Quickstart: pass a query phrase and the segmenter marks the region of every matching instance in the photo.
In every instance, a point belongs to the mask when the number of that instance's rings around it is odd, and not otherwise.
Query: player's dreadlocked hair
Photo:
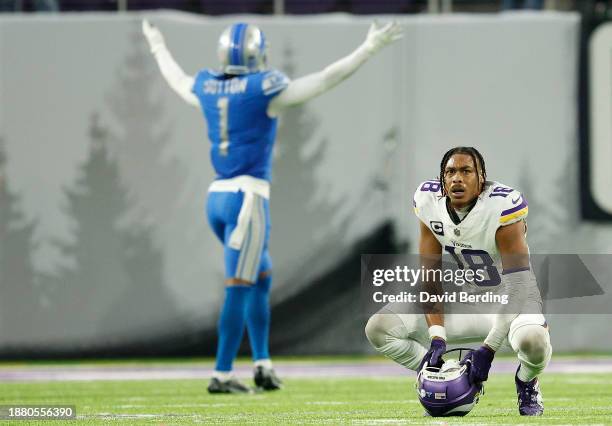
[[[440,164],[440,174],[439,178],[442,189],[442,197],[447,195],[446,189],[444,183],[444,173],[446,164],[451,157],[455,154],[465,154],[471,156],[475,166],[477,176],[482,175],[484,181],[486,181],[486,173],[485,162],[481,154],[476,148],[472,147],[467,147],[462,146],[458,147],[455,147],[447,151],[444,155]]]

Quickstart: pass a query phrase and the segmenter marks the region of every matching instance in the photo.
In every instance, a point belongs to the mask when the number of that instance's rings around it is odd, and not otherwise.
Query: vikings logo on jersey
[[[449,255],[463,266],[475,269],[486,269],[488,277],[478,286],[489,287],[498,285],[501,281],[501,261],[495,238],[497,229],[501,226],[505,226],[526,219],[528,212],[527,202],[521,193],[508,186],[498,182],[487,181],[473,208],[461,221],[455,223],[447,211],[446,200],[442,195],[440,182],[436,180],[424,181],[418,186],[414,196],[414,211],[418,218],[430,228],[432,232],[443,248],[443,254]]]

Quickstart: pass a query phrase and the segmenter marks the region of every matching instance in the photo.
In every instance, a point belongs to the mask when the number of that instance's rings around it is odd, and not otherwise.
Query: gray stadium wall
[[[2,15],[0,21],[0,350],[2,356],[52,356],[174,354],[213,354],[215,324],[223,294],[222,250],[207,225],[204,213],[205,191],[214,174],[209,164],[206,128],[200,112],[181,101],[165,84],[140,32],[141,13],[116,14]],[[370,351],[362,330],[366,320],[357,302],[359,288],[358,253],[412,250],[418,224],[410,205],[416,183],[437,175],[441,154],[452,145],[476,145],[485,156],[489,177],[523,190],[530,203],[530,246],[533,253],[609,253],[612,248],[612,226],[582,222],[579,215],[577,91],[579,16],[571,13],[507,13],[494,15],[398,16],[407,31],[403,40],[381,53],[341,86],[307,104],[287,111],[280,122],[272,191],[272,251],[274,266],[272,345],[277,353],[357,353]],[[297,17],[206,17],[162,11],[147,15],[164,33],[169,48],[187,73],[215,64],[217,35],[230,23],[242,19],[260,25],[271,42],[270,63],[294,78],[318,70],[350,51],[364,39],[371,18],[340,15]],[[599,317],[582,316],[551,319],[554,344],[559,350],[612,349],[612,339],[593,339]],[[300,324],[299,331],[282,328],[286,323]]]

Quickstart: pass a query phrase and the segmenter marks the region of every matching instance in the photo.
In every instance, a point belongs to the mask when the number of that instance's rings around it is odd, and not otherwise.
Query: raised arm
[[[395,21],[380,27],[376,22],[371,25],[365,41],[354,51],[347,56],[329,65],[321,71],[294,80],[277,96],[270,103],[268,109],[268,115],[272,117],[278,115],[284,108],[305,102],[329,90],[353,74],[356,70],[381,49],[402,37],[402,29]]]
[[[160,69],[161,73],[171,88],[188,103],[199,108],[200,106],[198,99],[192,92],[192,88],[194,83],[194,78],[186,74],[176,62],[166,47],[163,36],[159,29],[152,25],[146,20],[142,20],[142,30],[149,44],[151,52],[154,56]]]

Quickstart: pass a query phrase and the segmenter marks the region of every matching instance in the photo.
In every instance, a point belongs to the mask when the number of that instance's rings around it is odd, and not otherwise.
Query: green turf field
[[[499,374],[491,377],[486,388],[486,393],[472,412],[465,418],[438,419],[424,418],[414,390],[413,378],[357,379],[287,379],[284,391],[246,396],[222,395],[208,395],[205,390],[206,382],[198,380],[59,382],[27,383],[0,383],[0,404],[75,404],[79,420],[66,422],[72,424],[105,424],[112,423],[135,424],[293,424],[334,424],[343,423],[366,424],[585,424],[612,424],[612,374],[545,374],[541,379],[545,403],[545,415],[540,418],[523,418],[518,415],[512,374]],[[35,424],[23,421],[17,424]],[[53,424],[64,424],[60,421]]]

